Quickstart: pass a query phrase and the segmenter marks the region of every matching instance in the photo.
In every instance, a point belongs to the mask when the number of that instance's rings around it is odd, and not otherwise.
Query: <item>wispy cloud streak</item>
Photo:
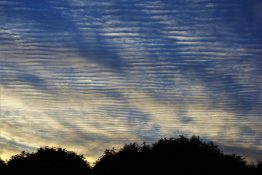
[[[105,148],[121,145],[128,142],[145,140],[150,142],[165,136],[173,136],[179,134],[200,135],[213,140],[227,147],[237,147],[240,151],[252,148],[254,152],[262,150],[261,135],[262,76],[261,67],[262,38],[258,31],[261,27],[260,2],[255,0],[248,3],[242,0],[214,1],[201,0],[135,1],[120,0],[110,1],[52,1],[30,2],[21,0],[19,1],[0,1],[0,41],[0,78],[1,88],[0,105],[1,109],[0,124],[0,156],[7,157],[21,150],[33,150],[37,147],[47,145],[64,146],[85,154],[91,160],[95,160]]]

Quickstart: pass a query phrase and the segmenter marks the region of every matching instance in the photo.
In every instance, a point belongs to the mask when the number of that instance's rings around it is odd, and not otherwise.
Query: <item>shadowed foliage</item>
[[[226,155],[215,145],[211,142],[205,142],[199,139],[199,137],[193,137],[189,139],[182,136],[176,139],[172,138],[168,139],[162,139],[151,145],[144,144],[140,145],[133,143],[125,146],[117,152],[113,149],[105,151],[103,156],[97,161],[93,169],[95,175],[124,175],[161,174],[165,175],[178,174],[232,174],[245,175],[256,174],[256,167],[247,166],[242,157],[235,155]]]
[[[77,155],[76,153],[68,151],[64,149],[60,148],[48,147],[41,148],[35,153],[30,153],[22,152],[21,154],[13,156],[8,162],[7,167],[7,175],[20,175],[18,174],[25,175],[23,174],[30,175],[57,175],[61,174],[82,175],[87,175],[91,174],[91,169],[88,163],[84,159],[83,155]]]
[[[251,165],[247,165],[243,158],[234,154],[230,155],[224,154],[216,145],[211,142],[204,141],[199,138],[194,136],[190,138],[181,136],[177,138],[164,138],[153,144],[149,145],[145,143],[138,145],[137,143],[133,143],[126,145],[118,151],[114,148],[105,150],[103,156],[95,163],[94,167],[90,167],[89,163],[85,161],[84,157],[73,152],[60,148],[48,147],[40,148],[37,152],[33,153],[22,152],[22,153],[14,156],[6,163],[0,159],[0,175],[69,175],[143,175],[153,175],[198,174],[202,175],[219,174],[254,175],[262,175],[262,162],[258,163],[257,166]]]
[[[6,164],[1,158],[0,160],[0,175],[5,173],[6,165]]]
[[[262,174],[262,161],[260,162],[259,162],[257,166],[257,170],[258,174],[262,175],[260,174]]]

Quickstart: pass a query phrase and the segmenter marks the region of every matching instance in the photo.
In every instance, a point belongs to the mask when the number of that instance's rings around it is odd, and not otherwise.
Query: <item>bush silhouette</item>
[[[20,175],[18,174],[25,175],[23,174],[30,175],[57,175],[61,174],[65,175],[69,174],[80,175],[87,175],[91,174],[91,169],[88,163],[85,161],[83,156],[66,150],[61,148],[47,147],[38,149],[37,153],[30,153],[22,152],[21,154],[13,156],[8,162],[7,167],[7,175]]]
[[[133,143],[125,146],[117,152],[113,149],[105,151],[103,156],[97,161],[93,169],[94,175],[137,175],[148,174],[152,175],[157,174],[169,175],[174,174],[235,174],[241,175],[250,174],[250,172],[254,173],[252,168],[248,167],[242,157],[234,155],[226,155],[215,145],[211,142],[204,142],[198,137],[193,137],[189,139],[182,136],[178,138],[162,139],[151,145],[144,144],[140,145]]]

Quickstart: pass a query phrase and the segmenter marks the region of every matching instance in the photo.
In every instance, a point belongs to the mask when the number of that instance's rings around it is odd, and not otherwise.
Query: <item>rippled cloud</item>
[[[261,50],[262,40],[259,30],[261,29],[259,8],[262,4],[256,0],[249,1],[239,0],[215,1],[202,0],[138,1],[117,0],[113,1],[54,1],[50,0],[38,2],[22,0],[18,1],[0,1],[0,41],[1,108],[0,127],[0,156],[6,158],[22,150],[32,151],[41,146],[62,146],[84,154],[89,160],[93,161],[100,156],[105,148],[117,147],[133,141],[155,141],[159,138],[182,134],[191,135],[199,135],[223,145],[229,151],[235,150],[252,159],[260,159],[254,155],[262,150],[261,136],[262,72]]]

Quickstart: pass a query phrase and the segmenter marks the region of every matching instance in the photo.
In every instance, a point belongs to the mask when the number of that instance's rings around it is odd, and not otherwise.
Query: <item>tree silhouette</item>
[[[21,154],[13,156],[7,163],[7,175],[20,175],[18,174],[25,175],[23,174],[32,175],[57,175],[61,174],[65,175],[69,174],[80,175],[87,175],[91,174],[91,169],[88,163],[84,159],[83,155],[77,155],[76,153],[68,151],[64,149],[60,148],[48,147],[38,149],[37,153],[32,153],[22,152]]]
[[[61,148],[48,147],[40,148],[34,153],[23,152],[14,156],[6,163],[0,159],[0,175],[69,175],[133,175],[168,175],[181,174],[185,175],[190,174],[198,174],[202,175],[217,174],[257,175],[262,175],[262,161],[256,165],[247,165],[243,158],[234,154],[229,155],[222,152],[216,145],[211,142],[204,141],[199,138],[194,136],[190,138],[181,136],[177,138],[162,139],[150,145],[144,143],[140,145],[133,143],[125,145],[118,151],[114,148],[105,150],[103,155],[100,159],[99,158],[92,169],[87,161],[86,162],[83,156],[66,150]]]
[[[151,145],[144,144],[140,145],[133,143],[125,146],[117,152],[115,149],[107,150],[105,151],[103,156],[97,161],[93,169],[94,175],[126,175],[159,174],[167,175],[176,174],[236,174],[241,175],[250,174],[251,168],[247,166],[242,157],[235,155],[225,155],[216,145],[211,142],[204,142],[198,137],[193,137],[189,139],[185,137],[181,136],[178,138],[162,139]]]
[[[0,175],[5,173],[6,165],[5,161],[3,161],[0,157]]]
[[[262,173],[262,161],[258,163],[256,169],[257,175],[261,175]]]

